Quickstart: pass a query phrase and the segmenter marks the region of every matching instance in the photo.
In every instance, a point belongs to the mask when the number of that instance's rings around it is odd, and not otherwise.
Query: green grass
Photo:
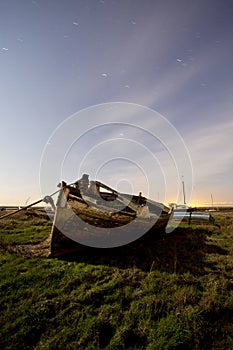
[[[30,210],[16,214],[11,217],[6,219],[0,220],[0,243],[3,245],[33,244],[36,244],[41,242],[47,238],[51,230],[51,226],[52,224],[48,217],[43,213],[38,212],[32,209],[30,212]]]
[[[140,259],[131,259],[124,257],[86,257],[76,261],[65,259],[33,258],[7,252],[2,245],[0,259],[0,349],[154,349],[233,349],[233,275],[233,214],[216,214],[216,219],[221,225],[221,229],[211,226],[179,227],[176,231],[176,237],[172,236],[155,241],[156,246],[144,252],[139,252]],[[38,242],[48,236],[50,224],[40,220],[35,226],[35,218],[27,221],[26,226],[19,222],[19,233],[15,222],[11,234],[4,226],[0,230],[1,238],[7,234],[7,244],[9,245],[22,243]]]
[[[50,227],[39,226],[31,225],[33,226],[22,228],[11,228],[1,229],[0,232],[0,241],[6,244],[16,245],[19,244],[35,244],[39,243],[48,237],[48,233],[50,232]]]

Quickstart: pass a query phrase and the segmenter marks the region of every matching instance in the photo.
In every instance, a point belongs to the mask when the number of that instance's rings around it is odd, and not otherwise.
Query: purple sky
[[[233,19],[233,2],[229,0],[160,0],[141,0],[61,1],[43,0],[27,1],[0,0],[0,110],[1,124],[0,133],[1,167],[0,179],[1,187],[0,204],[24,204],[29,196],[31,202],[41,197],[39,184],[40,162],[45,145],[56,127],[70,116],[84,108],[103,103],[122,101],[146,106],[158,112],[176,128],[185,142],[191,157],[194,177],[192,203],[210,202],[212,193],[215,202],[233,202]],[[172,194],[168,194],[165,200],[172,200]],[[56,178],[51,193],[56,189]],[[158,199],[157,190],[153,198]],[[152,143],[149,148],[153,149]]]

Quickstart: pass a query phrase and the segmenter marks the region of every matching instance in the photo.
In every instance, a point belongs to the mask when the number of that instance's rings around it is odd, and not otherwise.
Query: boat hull
[[[58,200],[52,228],[51,246],[50,247],[51,256],[59,256],[76,252],[78,257],[82,252],[100,249],[116,249],[120,247],[133,245],[147,241],[151,237],[156,238],[165,232],[165,228],[171,215],[159,206],[154,206],[154,210],[149,212],[148,208],[145,204],[136,206],[130,202],[129,206],[124,206],[119,210],[115,210],[114,204],[120,204],[110,200],[99,203],[102,201],[95,202],[94,198],[87,197],[86,201],[82,196],[74,195],[73,188],[68,187],[63,184]],[[126,197],[120,194],[120,199],[124,204]]]
[[[74,212],[68,208],[57,208],[55,219],[52,229],[52,233],[50,249],[51,256],[55,257],[71,253],[77,252],[77,256],[83,252],[86,251],[96,250],[100,248],[109,249],[116,249],[124,245],[128,246],[133,245],[142,244],[142,240],[145,244],[149,239],[154,238],[155,240],[163,234],[170,217],[169,214],[162,215],[154,222],[155,218],[151,219],[138,219],[132,220],[121,226],[116,226],[120,221],[111,221],[106,219],[101,222],[100,218],[93,217],[94,222],[102,225],[101,230],[98,230],[99,226],[91,225],[89,216],[86,221],[80,220]],[[114,225],[119,231],[114,231]],[[126,220],[124,217],[122,221]]]

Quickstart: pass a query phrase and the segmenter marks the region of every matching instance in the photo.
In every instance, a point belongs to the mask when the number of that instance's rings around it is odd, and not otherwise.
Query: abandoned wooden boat
[[[162,204],[146,198],[142,196],[141,192],[137,195],[122,194],[102,183],[97,181],[89,181],[89,176],[84,174],[81,179],[68,186],[64,181],[59,185],[61,189],[58,196],[52,229],[51,246],[51,256],[57,256],[77,251],[82,251],[88,249],[121,247],[120,246],[131,244],[137,240],[152,234],[154,235],[163,233],[170,217],[170,209]]]

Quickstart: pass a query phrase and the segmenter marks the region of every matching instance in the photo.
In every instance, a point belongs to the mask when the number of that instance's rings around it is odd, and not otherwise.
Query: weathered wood
[[[160,202],[156,207],[156,202],[150,201],[150,207],[155,210],[150,211],[148,206],[138,203],[146,203],[146,198],[139,196],[131,196],[122,194],[99,182],[96,182],[96,187],[98,192],[93,192],[86,189],[85,194],[81,194],[78,187],[66,186],[64,182],[61,185],[62,189],[58,197],[57,206],[52,229],[51,252],[51,256],[57,256],[69,253],[87,251],[98,248],[93,248],[93,241],[104,242],[105,239],[115,235],[119,235],[119,246],[123,244],[134,244],[135,239],[140,236],[140,232],[145,232],[145,238],[149,234],[154,236],[165,232],[165,228],[170,217],[170,213],[163,211],[163,206]],[[100,192],[101,187],[111,193]],[[123,207],[119,210],[116,209],[119,203]],[[124,243],[127,238],[133,243]]]

